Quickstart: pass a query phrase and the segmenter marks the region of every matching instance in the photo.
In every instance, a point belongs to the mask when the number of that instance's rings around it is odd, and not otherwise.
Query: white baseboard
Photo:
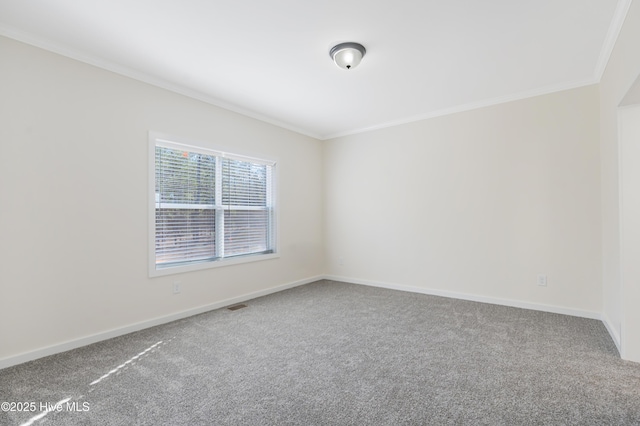
[[[188,317],[235,304],[259,297],[274,293],[323,279],[323,275],[308,278],[231,298],[214,303],[168,315],[159,317],[106,331],[27,352],[12,356],[0,359],[0,369],[9,367],[47,356],[56,354],[105,340]]]
[[[598,312],[581,310],[551,305],[539,304],[506,299],[489,297],[465,293],[395,284],[333,275],[320,275],[305,279],[250,293],[169,315],[155,318],[137,323],[39,349],[0,359],[0,369],[9,367],[47,356],[63,352],[151,327],[167,323],[220,308],[324,279],[354,284],[364,285],[389,289],[451,298],[506,306],[601,320],[605,326],[620,353],[620,336],[610,320],[606,315]]]
[[[610,335],[613,341],[617,348],[620,355],[622,354],[621,349],[621,337],[619,332],[613,324],[609,317],[604,312],[602,315],[602,321]]]
[[[609,317],[604,313],[599,312],[582,310],[552,305],[539,304],[506,299],[488,297],[464,293],[395,284],[333,275],[324,275],[323,279],[355,284],[371,286],[410,292],[439,296],[472,301],[540,311],[567,315],[592,319],[600,320],[606,328],[614,343],[620,356],[622,354],[621,347],[621,338],[620,333],[613,324]]]
[[[602,316],[600,312],[581,310],[551,305],[540,304],[507,299],[489,297],[465,293],[434,289],[395,284],[333,275],[325,275],[324,279],[343,282],[384,288],[403,291],[451,298],[492,304],[540,311],[561,314],[592,319],[602,320]]]

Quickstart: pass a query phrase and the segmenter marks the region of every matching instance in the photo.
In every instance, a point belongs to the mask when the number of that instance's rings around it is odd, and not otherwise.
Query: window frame
[[[150,131],[148,146],[148,218],[148,272],[150,277],[156,277],[233,265],[279,258],[279,244],[277,196],[278,168],[276,160],[247,155],[245,153],[231,152],[201,141],[193,141],[164,134]],[[267,185],[267,192],[270,197],[272,213],[273,217],[269,237],[272,241],[272,252],[241,255],[213,260],[167,266],[157,269],[156,264],[156,193],[155,189],[156,181],[156,147],[159,143],[164,146],[188,150],[192,152],[198,152],[207,155],[214,155],[219,157],[243,161],[249,161],[272,166],[271,175],[271,185]]]

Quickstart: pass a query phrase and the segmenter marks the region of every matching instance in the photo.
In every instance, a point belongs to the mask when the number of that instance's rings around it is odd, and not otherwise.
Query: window
[[[150,143],[152,149],[153,179],[149,186],[153,189],[152,228],[153,239],[150,263],[152,276],[175,272],[185,270],[190,270],[230,263],[229,260],[257,260],[275,253],[275,220],[273,186],[275,162],[267,161],[173,142],[153,136]]]

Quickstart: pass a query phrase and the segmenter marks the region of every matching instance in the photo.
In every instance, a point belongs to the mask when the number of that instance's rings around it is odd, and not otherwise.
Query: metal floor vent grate
[[[248,306],[244,304],[241,304],[233,306],[226,308],[229,310],[233,311],[247,307]]]

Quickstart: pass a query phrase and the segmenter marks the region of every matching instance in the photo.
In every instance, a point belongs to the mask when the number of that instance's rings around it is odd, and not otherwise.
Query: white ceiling
[[[632,0],[316,0],[0,0],[0,30],[1,34],[228,108],[320,139],[324,139],[598,82]],[[333,64],[328,53],[333,44],[351,40],[363,44],[368,52],[358,68],[346,72]]]

